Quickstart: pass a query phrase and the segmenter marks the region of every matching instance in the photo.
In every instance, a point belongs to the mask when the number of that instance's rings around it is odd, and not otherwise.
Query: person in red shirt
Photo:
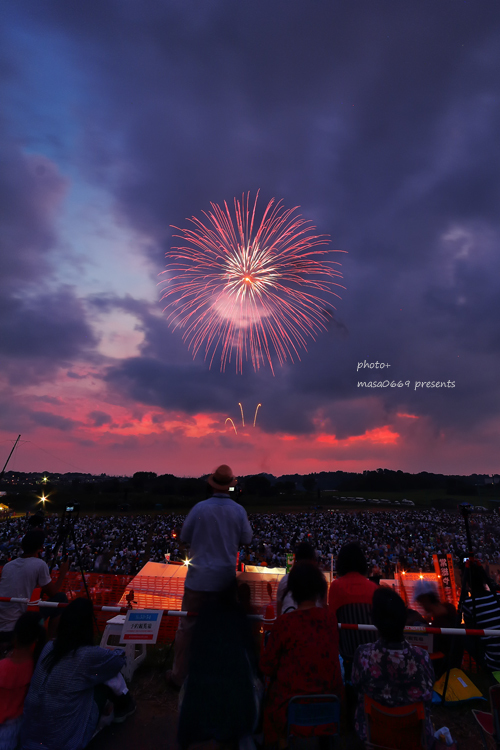
[[[325,598],[327,583],[321,571],[309,562],[297,562],[289,572],[288,587],[298,605],[297,609],[278,617],[260,661],[260,668],[263,674],[270,678],[270,684],[264,704],[264,741],[266,746],[286,741],[287,708],[290,698],[297,695],[335,693],[340,699],[344,696],[338,649],[338,628],[335,616],[327,608],[317,607],[317,600]]]
[[[367,578],[368,568],[367,561],[358,543],[350,542],[342,547],[338,555],[336,567],[338,577],[330,586],[328,601],[329,608],[339,623],[372,624],[371,610],[373,595],[379,587]],[[349,680],[354,654],[358,646],[376,641],[376,633],[368,631],[340,630],[340,653],[344,661],[346,680]]]
[[[33,612],[22,614],[15,624],[14,629],[14,650],[4,659],[0,660],[0,747],[5,748],[16,748],[21,727],[24,702],[27,694],[37,659],[45,642],[46,635],[38,614]]]

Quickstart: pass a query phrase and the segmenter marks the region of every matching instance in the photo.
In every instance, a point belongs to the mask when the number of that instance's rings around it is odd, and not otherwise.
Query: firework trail
[[[237,431],[236,427],[232,419],[228,417],[225,421],[225,425],[229,421],[232,425],[236,435],[238,434]]]
[[[238,403],[240,408],[241,414],[242,424],[243,428],[245,426],[244,417],[243,408],[241,403],[239,401]]]
[[[273,357],[282,365],[288,360],[300,359],[299,350],[306,349],[306,340],[325,328],[328,317],[327,302],[317,293],[338,296],[331,287],[342,286],[334,281],[341,276],[337,263],[323,259],[331,250],[317,248],[330,243],[327,235],[314,235],[315,227],[296,213],[298,207],[286,210],[281,202],[269,201],[259,225],[256,221],[257,194],[252,207],[249,193],[240,200],[234,200],[234,218],[226,202],[223,207],[212,203],[210,212],[203,212],[205,219],[191,218],[192,228],[182,229],[176,227],[181,244],[172,248],[163,293],[169,322],[173,329],[182,328],[183,337],[194,357],[202,350],[211,367],[219,350],[221,372],[234,357],[236,372],[242,372],[244,361],[250,361],[255,371],[267,362],[274,374]]]
[[[259,403],[256,408],[255,413],[253,425],[254,428],[256,425],[257,414],[259,409],[261,406],[261,404]]]

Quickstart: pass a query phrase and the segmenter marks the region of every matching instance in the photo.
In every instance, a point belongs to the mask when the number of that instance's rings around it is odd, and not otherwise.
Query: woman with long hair
[[[107,688],[100,688],[104,683],[117,675],[125,664],[125,653],[121,650],[108,650],[93,645],[93,604],[87,599],[79,598],[70,603],[62,613],[56,639],[45,646],[34,673],[24,707],[25,719],[21,734],[21,750],[80,750],[86,746],[94,734],[107,698]]]

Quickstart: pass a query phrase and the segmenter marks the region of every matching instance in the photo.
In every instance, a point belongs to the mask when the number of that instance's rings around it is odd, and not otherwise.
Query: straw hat
[[[227,491],[231,486],[235,486],[237,482],[230,467],[227,465],[220,465],[211,476],[208,477],[207,482],[215,489],[221,491]]]

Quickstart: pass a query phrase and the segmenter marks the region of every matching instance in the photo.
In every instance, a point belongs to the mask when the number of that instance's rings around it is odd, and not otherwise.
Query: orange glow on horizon
[[[348,446],[354,444],[361,443],[390,444],[395,444],[400,437],[399,433],[392,431],[388,425],[371,430],[367,430],[363,435],[353,436],[343,439],[337,439],[335,435],[321,434],[316,439],[317,442],[326,443],[330,445]]]

